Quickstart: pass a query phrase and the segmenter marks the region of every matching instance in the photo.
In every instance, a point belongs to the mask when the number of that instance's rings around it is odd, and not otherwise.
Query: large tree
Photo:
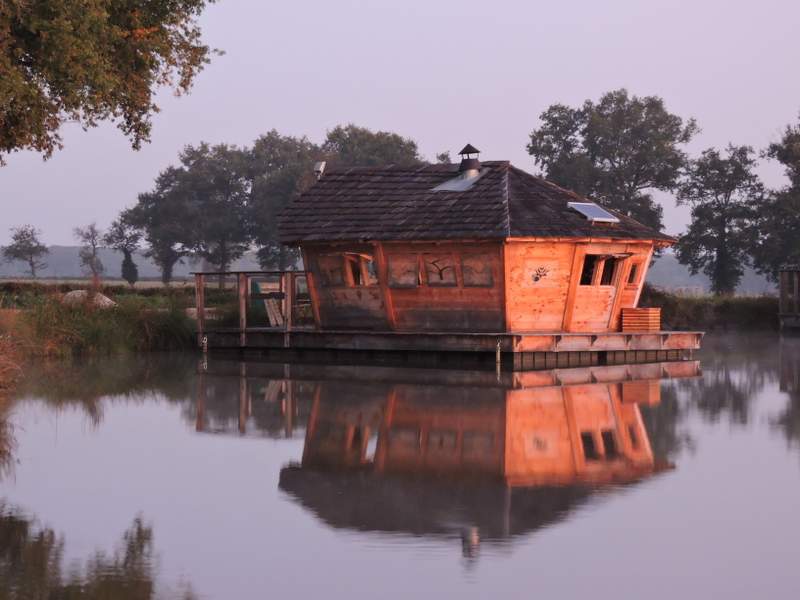
[[[183,170],[175,167],[168,167],[157,176],[153,191],[139,194],[137,204],[122,213],[121,218],[143,232],[144,240],[146,244],[145,256],[152,259],[160,269],[162,282],[167,286],[171,282],[175,265],[190,253],[190,247],[192,242],[187,220],[190,210],[189,199],[182,189]]]
[[[257,139],[249,152],[249,175],[252,181],[251,196],[249,203],[249,226],[253,240],[258,247],[258,257],[262,268],[287,269],[297,258],[294,253],[278,242],[277,217],[288,201],[308,188],[316,179],[313,169],[314,163],[322,159],[322,149],[304,137],[283,136],[274,129]]]
[[[327,169],[360,166],[376,166],[392,164],[402,166],[413,166],[423,163],[415,141],[390,132],[376,131],[350,124],[337,126],[328,132],[325,141],[319,146],[305,138],[284,136],[273,130],[258,138],[250,151],[251,162],[252,196],[250,203],[250,221],[253,238],[259,247],[258,256],[263,268],[277,267],[282,270],[291,267],[298,257],[277,241],[277,217],[290,199],[305,191],[316,179],[313,169],[315,161],[324,160],[328,163]]]
[[[781,163],[789,180],[789,185],[772,193],[768,201],[764,203],[755,227],[755,242],[753,250],[754,265],[758,271],[765,274],[772,280],[776,280],[779,269],[786,264],[800,264],[800,238],[797,234],[800,230],[800,124],[787,127],[780,141],[771,144],[764,155]]]
[[[38,151],[49,157],[55,149],[61,147],[60,126],[66,122],[76,122],[86,129],[103,120],[114,120],[136,149],[150,138],[152,116],[158,109],[154,101],[155,90],[162,85],[172,86],[179,93],[188,91],[196,75],[208,61],[211,49],[202,43],[196,19],[210,0],[2,0],[0,7],[0,165],[4,154],[23,149]]]
[[[123,259],[121,267],[121,277],[133,287],[138,280],[138,268],[136,264],[133,260],[133,253],[137,250],[142,237],[142,232],[135,227],[128,218],[120,217],[112,223],[104,237],[104,241],[107,246],[123,253]]]
[[[2,255],[5,260],[9,262],[14,261],[21,261],[26,263],[28,271],[32,278],[36,278],[40,270],[44,269],[47,265],[43,259],[49,252],[47,246],[42,243],[39,238],[42,233],[31,225],[24,225],[20,227],[11,229],[11,244],[2,248]]]
[[[196,147],[187,146],[180,156],[182,175],[178,193],[185,195],[189,211],[185,218],[188,236],[183,241],[195,254],[223,271],[229,270],[231,263],[242,256],[250,246],[250,238],[247,221],[247,203],[250,196],[251,181],[248,175],[247,153],[239,148],[222,144],[214,146],[203,143]]]
[[[401,166],[413,166],[424,162],[419,153],[417,144],[413,139],[403,137],[395,133],[383,131],[375,131],[352,124],[340,125],[329,131],[321,148],[333,166],[378,166],[390,164]]]
[[[581,107],[575,108],[560,104],[552,105],[540,115],[541,126],[533,131],[527,149],[549,180],[587,196],[657,229],[661,229],[663,209],[653,200],[652,190],[673,191],[688,158],[682,148],[698,130],[694,119],[684,120],[666,109],[663,100],[656,96],[638,97],[620,89],[604,94],[597,103],[587,99]]]
[[[749,261],[749,252],[752,246],[752,224],[764,195],[764,187],[754,170],[757,164],[753,149],[747,146],[737,146],[729,145],[724,153],[714,148],[703,151],[701,158],[691,161],[685,178],[679,185],[677,197],[679,204],[687,204],[691,206],[692,221],[688,231],[680,237],[677,247],[678,260],[688,265],[694,275],[701,270],[710,277],[712,289],[715,294],[733,294]]]

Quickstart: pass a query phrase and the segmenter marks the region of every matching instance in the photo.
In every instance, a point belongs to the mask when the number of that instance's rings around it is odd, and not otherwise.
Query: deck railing
[[[198,337],[210,329],[238,329],[243,335],[248,330],[272,330],[288,332],[299,329],[306,330],[317,328],[311,301],[308,282],[311,275],[304,271],[226,271],[222,272],[195,272],[196,313]]]

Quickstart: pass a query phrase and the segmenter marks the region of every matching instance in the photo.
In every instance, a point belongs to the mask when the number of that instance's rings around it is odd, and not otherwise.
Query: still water
[[[800,590],[797,548],[800,526],[800,340],[708,336],[698,362],[556,370],[496,377],[494,373],[238,362],[185,355],[158,355],[38,366],[0,415],[0,598],[80,597],[127,598],[263,598],[267,597],[502,598],[796,598]]]

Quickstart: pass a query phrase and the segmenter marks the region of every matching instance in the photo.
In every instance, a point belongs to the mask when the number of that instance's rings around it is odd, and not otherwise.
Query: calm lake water
[[[237,362],[186,355],[160,355],[38,366],[0,417],[0,598],[78,597],[78,593],[105,598],[189,597],[221,599],[278,597],[373,598],[796,598],[800,589],[797,549],[800,525],[800,339],[708,336],[696,363],[566,369],[498,378],[494,373]]]

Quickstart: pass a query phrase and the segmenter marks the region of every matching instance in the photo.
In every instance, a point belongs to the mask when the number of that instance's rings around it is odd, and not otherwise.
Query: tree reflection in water
[[[83,568],[71,567],[66,573],[64,566],[64,539],[49,528],[40,526],[17,509],[0,504],[0,600],[35,599],[104,599],[137,600],[160,598],[195,598],[189,587],[175,591],[158,585],[156,560],[153,549],[153,529],[137,517],[123,536],[117,549],[110,555],[100,551],[87,560]]]

